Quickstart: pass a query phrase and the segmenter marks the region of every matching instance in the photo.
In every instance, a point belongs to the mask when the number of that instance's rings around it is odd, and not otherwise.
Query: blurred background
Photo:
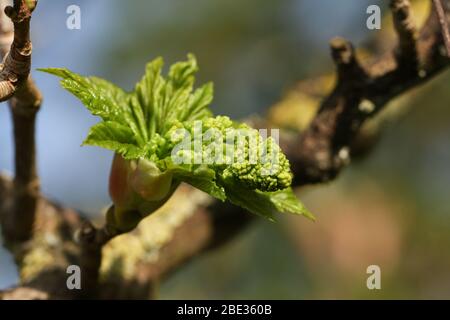
[[[367,159],[354,164],[333,183],[301,190],[300,197],[318,218],[316,224],[299,217],[284,217],[276,224],[259,219],[248,230],[220,249],[198,258],[160,285],[159,298],[202,299],[214,298],[218,299],[391,298],[450,298],[450,167],[450,94],[448,87],[450,76],[448,71],[414,93],[415,98],[408,101],[409,112],[385,128],[383,138]],[[383,10],[383,20],[390,17],[387,0],[250,0],[240,1],[218,0],[99,0],[91,1],[41,0],[33,18],[34,67],[66,67],[83,74],[104,77],[129,90],[141,76],[146,62],[158,56],[164,56],[167,65],[184,58],[188,52],[195,53],[201,69],[198,82],[213,81],[216,89],[213,111],[239,118],[255,113],[263,115],[296,81],[330,73],[333,69],[328,48],[328,40],[337,35],[346,37],[359,46],[366,46],[384,31],[371,31],[366,28],[366,6],[377,3]],[[34,71],[34,76],[45,98],[38,122],[38,157],[43,193],[51,199],[82,210],[93,216],[108,204],[107,185],[111,153],[102,149],[79,146],[95,120],[78,101],[60,88],[56,78]],[[0,105],[0,171],[12,172],[11,126],[7,105]],[[8,253],[0,247],[0,290],[18,282],[17,272]],[[368,290],[366,268],[372,264],[381,266],[382,290]],[[66,29],[67,7],[75,3],[81,7],[81,30]]]

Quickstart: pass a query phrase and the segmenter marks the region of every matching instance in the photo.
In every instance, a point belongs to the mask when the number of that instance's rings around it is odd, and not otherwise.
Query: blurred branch
[[[398,42],[399,42],[397,51],[394,53],[398,69],[409,69],[411,73],[415,74],[418,72],[419,62],[418,50],[417,45],[418,45],[417,40],[418,36],[414,18],[411,11],[409,0],[391,0],[391,9],[393,16],[393,23],[398,36]]]
[[[40,108],[42,99],[41,94],[30,77],[16,92],[9,102],[13,120],[15,153],[14,157],[15,161],[14,199],[9,217],[6,217],[4,228],[4,234],[6,239],[10,242],[22,242],[30,239],[34,220],[37,203],[40,191],[39,179],[37,174],[36,161],[35,129],[36,119],[36,115]]]
[[[49,298],[47,293],[42,291],[37,290],[32,288],[24,287],[19,287],[1,292],[0,293],[0,300],[46,300]]]
[[[74,299],[86,297],[83,291],[75,290],[69,290],[66,285],[68,275],[66,271],[68,266],[81,264],[82,251],[78,243],[73,236],[86,222],[82,214],[41,197],[37,201],[36,219],[33,228],[33,238],[29,241],[8,248],[13,255],[18,267],[20,278],[20,286],[3,291],[0,290],[0,298],[28,299],[30,292],[39,293],[35,298],[56,299]],[[5,206],[14,190],[14,183],[0,174],[0,214],[8,212],[9,207]]]
[[[23,0],[15,0],[13,7],[9,6],[5,7],[5,13],[13,22],[14,30],[5,18],[1,20],[0,35],[1,52],[5,59],[0,78],[4,80],[0,83],[0,100],[5,102],[8,98],[13,120],[15,151],[15,174],[13,194],[13,200],[10,204],[11,208],[0,216],[3,228],[3,234],[7,245],[11,245],[29,240],[31,238],[37,202],[39,195],[39,182],[36,168],[35,125],[36,115],[40,107],[42,99],[41,94],[29,76],[31,61],[32,44],[30,38],[30,25],[31,15],[37,4],[36,0],[27,1]],[[7,52],[7,42],[12,38],[13,40],[9,52]]]
[[[0,73],[0,102],[8,100],[16,91],[19,86],[27,79],[30,72],[32,46],[30,38],[30,24],[31,16],[37,4],[37,0],[14,0],[14,7],[8,6],[4,9],[5,14],[10,18],[14,26],[14,37],[8,53],[5,55],[3,64]]]
[[[187,185],[182,185],[169,202],[159,211],[143,221],[134,232],[120,236],[106,245],[103,251],[102,278],[102,298],[152,298],[154,286],[195,257],[202,253],[216,248],[226,243],[245,230],[254,217],[243,209],[230,204],[215,201],[201,192]]]
[[[447,52],[447,54],[450,58],[450,32],[449,25],[447,17],[447,14],[445,9],[443,0],[433,0],[433,4],[435,9],[438,16],[442,31],[442,33],[445,45]]]
[[[392,0],[391,5],[395,27],[399,40],[397,48],[392,54],[383,56],[372,65],[360,65],[350,43],[342,39],[334,39],[331,44],[332,53],[337,69],[337,83],[333,91],[322,103],[317,114],[307,129],[299,135],[298,140],[286,149],[291,161],[297,185],[325,182],[334,179],[338,174],[349,162],[352,152],[351,145],[364,123],[379,112],[392,99],[418,85],[424,83],[449,66],[450,59],[441,51],[443,44],[439,22],[435,13],[431,12],[427,21],[417,37],[411,13],[409,0]]]
[[[27,299],[31,297],[38,299],[66,299],[89,298],[121,299],[130,298],[143,299],[152,297],[152,288],[162,279],[200,253],[217,247],[226,242],[246,227],[253,217],[239,208],[226,204],[213,202],[210,197],[191,187],[183,184],[164,209],[145,220],[131,233],[125,234],[113,240],[104,247],[101,279],[86,278],[86,270],[82,267],[82,290],[68,290],[66,286],[67,275],[66,270],[69,265],[82,265],[86,251],[73,236],[78,230],[87,230],[89,224],[80,213],[62,207],[42,198],[39,201],[34,237],[26,247],[16,247],[11,251],[16,257],[21,255],[19,266],[21,286],[0,292],[0,298]],[[12,185],[8,179],[0,176],[0,208]],[[116,263],[124,263],[120,259],[127,260],[127,265],[132,267],[131,276],[124,274],[125,267],[116,268]],[[158,258],[147,260],[145,251],[154,248]],[[156,234],[167,233],[167,238],[162,241]],[[94,267],[99,261],[90,261]]]

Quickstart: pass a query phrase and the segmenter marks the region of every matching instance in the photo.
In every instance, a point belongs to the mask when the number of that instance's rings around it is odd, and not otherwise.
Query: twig
[[[417,41],[418,35],[415,23],[412,14],[409,0],[391,0],[391,9],[393,16],[394,26],[399,38],[398,51],[397,49],[396,55],[397,63],[399,68],[408,68],[413,73],[417,72],[419,60],[417,46]]]
[[[14,39],[14,26],[11,20],[2,12],[0,12],[0,54],[2,58],[6,57],[6,56],[10,49],[12,43]],[[0,0],[0,11],[8,5],[10,1],[6,0]]]
[[[30,38],[30,22],[31,16],[37,4],[37,0],[14,0],[14,7],[8,6],[5,9],[5,14],[10,18],[14,25],[14,37],[9,52],[4,58],[3,66],[0,71],[0,102],[8,100],[16,91],[21,84],[26,81],[30,72],[31,64],[31,58],[32,46]]]
[[[334,90],[323,102],[317,114],[307,129],[286,150],[291,161],[297,185],[325,182],[335,178],[342,169],[349,163],[352,152],[351,145],[364,122],[382,109],[391,99],[428,80],[450,65],[449,59],[441,54],[439,49],[442,44],[439,27],[434,15],[430,14],[428,20],[417,37],[411,14],[408,0],[391,0],[394,23],[399,39],[399,45],[393,55],[380,57],[376,63],[366,66],[359,66],[350,44],[341,39],[332,41],[332,54],[337,67],[337,83]]]
[[[40,226],[36,231],[35,238],[20,265],[21,279],[21,286],[5,291],[2,297],[28,298],[29,288],[41,293],[37,298],[55,299],[100,298],[112,299],[125,298],[148,299],[153,285],[179,268],[194,257],[208,250],[214,249],[228,241],[245,229],[253,219],[252,215],[227,203],[215,202],[211,205],[211,199],[197,190],[184,185],[177,192],[174,201],[174,211],[167,212],[171,219],[162,217],[161,221],[170,221],[181,207],[190,213],[181,220],[179,226],[169,230],[172,236],[159,250],[158,259],[147,261],[144,255],[135,260],[136,271],[131,279],[114,276],[98,281],[99,253],[98,249],[105,241],[96,229],[78,213],[61,207],[42,198],[37,213]],[[127,248],[124,258],[128,257],[135,248],[135,242],[127,243],[134,238],[141,242],[149,238],[147,227],[153,223],[144,221],[133,233],[125,235],[116,241]],[[67,277],[66,268],[70,265],[80,265],[82,270],[82,290],[68,290],[65,285]],[[11,184],[0,175],[0,205],[2,201],[2,194],[7,195]],[[109,250],[108,246],[114,245],[114,241],[102,249]],[[33,257],[38,256],[37,262]],[[76,237],[71,236],[76,233]]]
[[[98,296],[100,270],[102,259],[102,249],[105,244],[115,236],[109,233],[108,233],[106,228],[102,228],[98,229],[93,226],[91,222],[85,221],[76,233],[76,239],[79,243],[81,252],[80,261],[80,266],[83,271],[82,286],[81,298],[92,298]]]
[[[446,13],[444,9],[444,6],[442,0],[433,0],[433,4],[436,12],[438,16],[439,22],[441,26],[442,31],[442,35],[444,39],[445,46],[447,51],[447,54],[450,58],[450,31]]]
[[[16,0],[13,7],[6,7],[5,12],[14,24],[14,39],[9,52],[6,54],[4,66],[0,75],[0,79],[5,79],[0,85],[0,99],[10,99],[9,103],[13,119],[15,152],[15,173],[13,199],[9,212],[2,217],[5,241],[10,244],[25,241],[31,238],[37,203],[39,195],[39,183],[36,166],[35,127],[36,115],[40,107],[42,100],[41,94],[29,76],[31,61],[31,43],[29,33],[31,14],[35,8],[37,1]],[[11,36],[11,30],[3,23],[1,30],[1,50],[5,53],[6,42]]]

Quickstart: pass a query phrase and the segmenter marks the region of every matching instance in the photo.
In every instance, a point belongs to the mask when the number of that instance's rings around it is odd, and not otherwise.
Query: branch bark
[[[19,86],[26,81],[30,72],[31,64],[31,58],[32,46],[30,38],[30,24],[31,16],[37,4],[37,0],[14,0],[14,7],[8,6],[5,9],[5,14],[10,18],[14,25],[14,37],[8,54],[4,57],[4,61],[0,73],[0,102],[6,101],[13,96]]]
[[[438,16],[442,31],[442,34],[447,52],[447,54],[450,58],[450,30],[446,12],[445,9],[446,8],[444,4],[443,0],[433,0],[434,9],[435,9]],[[447,4],[447,8],[449,7]]]
[[[7,245],[12,245],[29,240],[32,236],[32,232],[39,192],[39,182],[36,165],[35,126],[36,116],[42,102],[42,96],[33,81],[29,76],[31,64],[31,54],[30,25],[31,15],[37,4],[36,0],[24,1],[15,0],[13,7],[7,6],[4,13],[10,18],[14,27],[13,31],[3,20],[1,31],[1,53],[6,57],[0,76],[3,80],[0,84],[0,101],[9,100],[13,123],[15,152],[15,175],[13,193],[13,200],[10,204],[10,208],[1,218],[4,238]],[[9,52],[6,52],[7,40],[13,38]]]

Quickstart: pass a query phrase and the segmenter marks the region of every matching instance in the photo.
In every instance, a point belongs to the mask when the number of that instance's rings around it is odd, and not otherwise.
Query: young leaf
[[[255,214],[260,215],[274,222],[274,215],[277,213],[286,213],[302,215],[314,221],[315,217],[302,205],[293,192],[291,188],[286,189],[273,192],[264,192],[257,190],[250,190],[241,186],[241,185],[233,183],[227,183],[225,190],[227,198],[229,201],[236,205],[244,208]]]
[[[278,191],[263,193],[270,198],[270,200],[275,206],[279,212],[284,213],[284,212],[293,214],[297,214],[302,215],[314,221],[316,220],[313,214],[300,202],[291,187],[286,189]]]
[[[38,70],[52,74],[62,78],[61,85],[79,99],[93,115],[98,116],[104,121],[113,121],[128,126],[131,130],[137,144],[141,146],[145,144],[144,136],[140,129],[138,124],[144,120],[142,116],[136,114],[130,106],[131,95],[115,85],[105,80],[95,77],[84,77],[63,68],[38,69]]]
[[[164,64],[162,58],[158,58],[147,64],[145,74],[141,80],[137,84],[134,91],[134,95],[136,98],[135,105],[139,105],[150,137],[159,131],[159,121],[163,102],[162,95],[165,85],[165,81],[161,75],[162,68]]]
[[[216,184],[216,175],[215,171],[208,167],[204,165],[177,165],[173,164],[169,159],[165,161],[166,170],[173,172],[175,178],[183,182],[187,183],[200,190],[224,202],[227,199],[224,188]]]
[[[104,121],[120,119],[128,104],[129,94],[128,94],[120,88],[105,80],[94,77],[83,77],[66,69],[52,68],[46,69],[38,69],[38,70],[52,74],[62,78],[61,85],[75,96],[80,99],[83,104],[87,107],[92,114],[101,117]]]
[[[87,138],[83,143],[83,145],[90,145],[102,147],[114,151],[122,156],[126,159],[136,159],[142,157],[147,150],[137,147],[137,143],[134,138],[132,130],[128,127],[112,121],[105,121],[97,124],[91,128]]]
[[[192,54],[188,54],[188,60],[186,61],[176,63],[170,68],[169,75],[169,81],[172,85],[175,90],[188,87],[192,88],[195,80],[194,74],[199,70],[196,59]]]

